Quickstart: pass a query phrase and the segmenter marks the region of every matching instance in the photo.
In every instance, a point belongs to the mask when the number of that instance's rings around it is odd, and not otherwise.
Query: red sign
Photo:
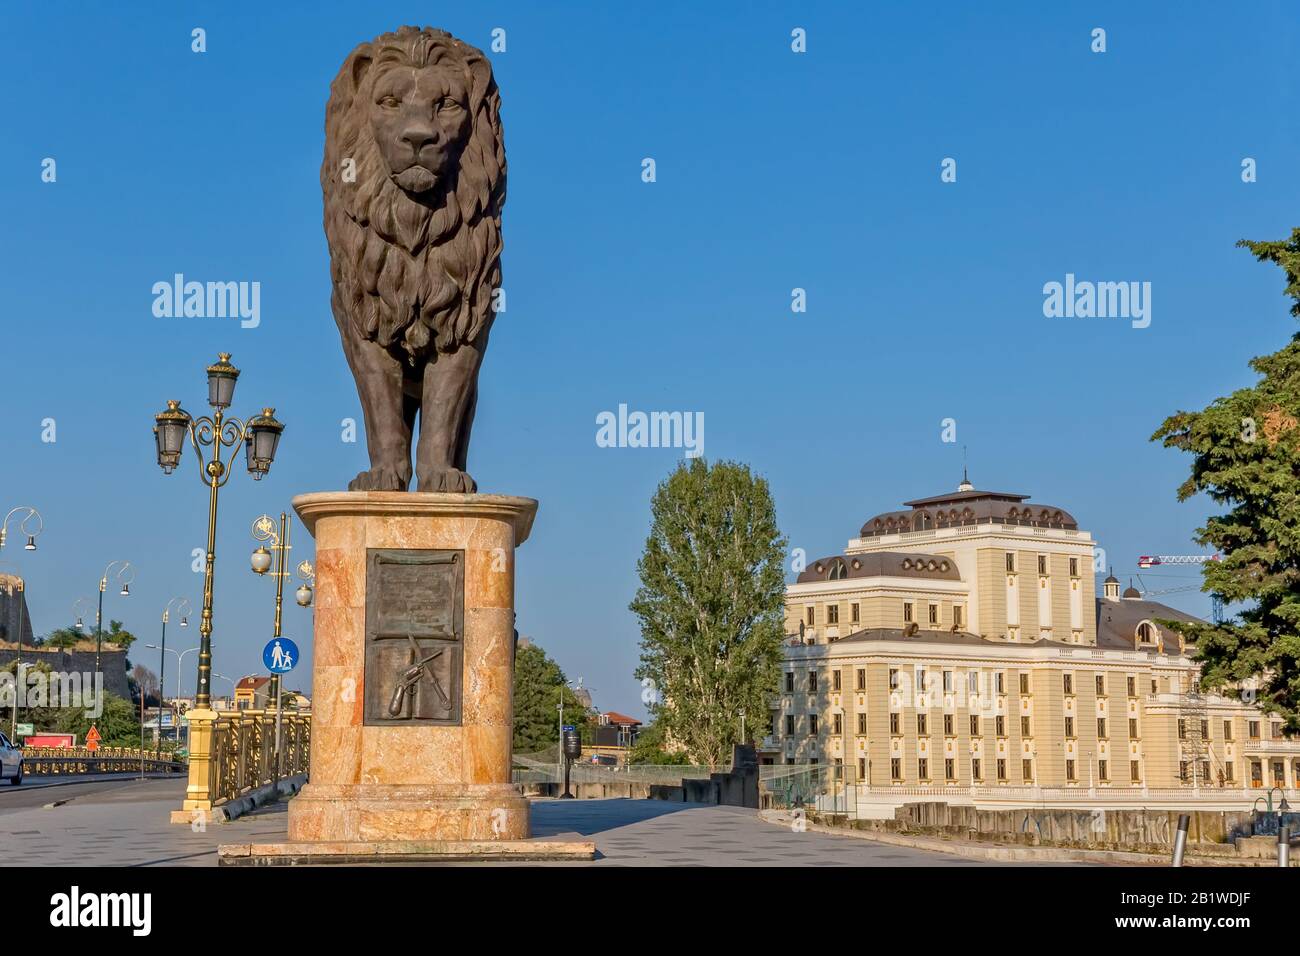
[[[69,748],[75,747],[75,734],[34,734],[25,736],[24,742],[26,747],[46,747]]]
[[[87,750],[93,752],[98,749],[99,743],[101,736],[97,729],[93,724],[86,736],[86,741],[85,745]]]

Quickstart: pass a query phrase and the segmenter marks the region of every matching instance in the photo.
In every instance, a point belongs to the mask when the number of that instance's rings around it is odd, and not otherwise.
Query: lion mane
[[[325,229],[331,260],[334,314],[344,336],[348,322],[356,334],[394,351],[404,351],[411,363],[474,341],[489,329],[495,313],[494,292],[501,285],[501,212],[506,192],[506,167],[498,88],[484,53],[440,30],[406,26],[358,46],[346,59],[333,82],[326,110],[324,157],[321,170]],[[458,164],[430,195],[413,198],[392,182],[366,116],[365,101],[374,67],[394,62],[420,67],[445,61],[460,67],[466,77],[472,125]]]

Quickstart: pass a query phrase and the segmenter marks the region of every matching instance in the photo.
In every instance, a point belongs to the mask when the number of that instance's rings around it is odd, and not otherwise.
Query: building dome
[[[1125,599],[1141,599],[1142,595],[1140,591],[1133,587],[1130,578],[1130,585],[1123,591],[1122,596]]]

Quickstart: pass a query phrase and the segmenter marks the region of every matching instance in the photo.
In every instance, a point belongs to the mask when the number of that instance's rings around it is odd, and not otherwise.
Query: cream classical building
[[[781,684],[760,755],[764,763],[836,765],[847,779],[875,787],[953,786],[1291,788],[1300,783],[1300,743],[1282,739],[1280,724],[1237,700],[1197,693],[1197,664],[1178,634],[1156,622],[1195,619],[1107,578],[1096,598],[1097,545],[1070,513],[1056,506],[1032,503],[1027,495],[977,490],[965,479],[956,492],[905,502],[905,508],[871,517],[841,554],[811,562],[786,592],[787,645]]]

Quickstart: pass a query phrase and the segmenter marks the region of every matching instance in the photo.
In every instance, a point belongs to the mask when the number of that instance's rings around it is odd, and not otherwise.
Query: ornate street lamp
[[[299,577],[304,582],[296,589],[295,598],[299,606],[306,607],[311,606],[313,600],[314,574],[314,565],[308,561],[303,561],[297,567],[296,571]]]
[[[32,506],[19,506],[9,511],[4,520],[0,522],[0,548],[3,548],[6,542],[9,523],[14,516],[21,512],[25,512],[19,523],[20,532],[27,538],[23,550],[32,551],[37,549],[35,538],[43,531],[43,520],[39,512]]]
[[[165,669],[166,631],[170,613],[175,603],[177,612],[181,614],[180,627],[188,627],[188,615],[192,610],[192,606],[186,597],[174,597],[167,602],[162,613],[159,682],[159,722],[156,758],[161,760],[161,745],[163,733],[161,723],[162,706],[165,698]],[[179,741],[179,729],[176,728],[177,741]]]
[[[96,647],[95,670],[96,675],[100,674],[101,668],[102,624],[103,598],[108,582],[109,576],[116,571],[116,575],[120,588],[119,593],[123,596],[129,596],[129,587],[135,576],[135,570],[129,561],[118,559],[109,563],[106,567],[98,585],[99,596],[96,623]]]
[[[250,562],[252,570],[260,576],[270,571],[272,559],[271,551],[275,551],[275,568],[276,588],[273,639],[281,637],[284,580],[290,575],[287,569],[287,553],[290,549],[290,523],[286,512],[281,512],[278,533],[274,521],[269,515],[263,514],[253,521],[251,532],[255,540],[272,543],[269,551],[263,543],[253,552]],[[281,683],[279,674],[272,674],[269,697],[274,703],[276,714],[275,746],[276,762],[276,780],[280,776],[282,728]],[[310,605],[310,588],[304,585],[308,592],[306,603],[300,598],[303,588],[299,588],[298,603],[302,606]],[[305,561],[299,565],[298,571],[301,576],[305,566],[310,573],[311,565]]]
[[[230,362],[230,353],[220,353],[217,362],[207,367],[208,402],[214,413],[195,419],[181,408],[179,401],[168,401],[166,409],[155,416],[155,436],[159,466],[169,475],[179,464],[187,435],[197,454],[201,479],[209,488],[208,531],[200,630],[201,634],[195,709],[201,711],[210,710],[211,638],[216,526],[219,490],[230,479],[232,461],[242,445],[247,447],[247,468],[255,480],[269,472],[284,425],[274,419],[273,410],[268,408],[246,423],[235,417],[225,418],[224,411],[232,405],[235,386],[240,373]],[[204,447],[212,448],[210,459],[204,460]]]

